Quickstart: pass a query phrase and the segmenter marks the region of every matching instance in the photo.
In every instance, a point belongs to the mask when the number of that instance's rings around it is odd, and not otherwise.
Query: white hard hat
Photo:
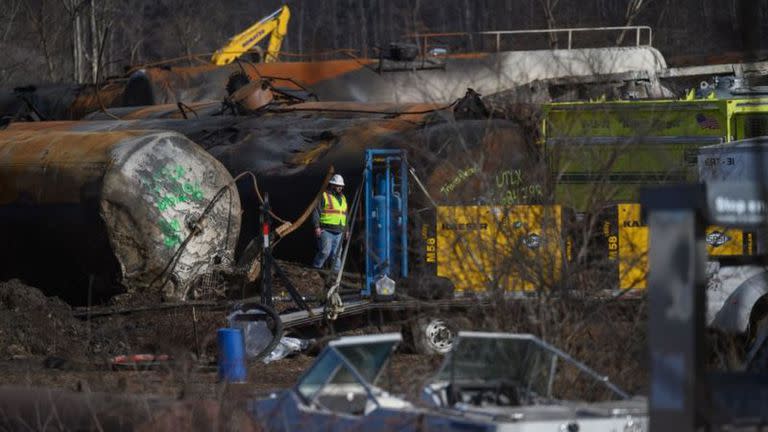
[[[340,175],[336,174],[334,175],[333,175],[329,183],[330,185],[345,186],[343,177]]]

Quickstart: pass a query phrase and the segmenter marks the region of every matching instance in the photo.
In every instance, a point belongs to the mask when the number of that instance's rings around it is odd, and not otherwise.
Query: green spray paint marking
[[[163,242],[166,247],[169,248],[175,247],[181,243],[181,224],[178,219],[173,219],[169,221],[163,218],[159,223],[160,229],[164,237]]]
[[[159,173],[152,177],[155,185],[154,190],[158,199],[157,206],[161,212],[174,207],[177,203],[193,201],[199,201],[203,199],[203,192],[201,188],[200,182],[193,182],[185,177],[186,171],[184,167],[180,165],[171,166],[166,166]]]
[[[157,204],[157,208],[162,212],[166,210],[175,206],[178,201],[174,195],[165,195],[159,200]]]
[[[183,203],[203,200],[204,194],[199,181],[194,181],[192,173],[179,164],[168,164],[151,176],[151,179],[144,184],[155,199],[156,207],[162,214],[169,210],[176,208],[179,203]],[[181,224],[178,219],[169,219],[164,215],[159,222],[159,227],[163,235],[163,244],[170,249],[177,246],[181,243]]]

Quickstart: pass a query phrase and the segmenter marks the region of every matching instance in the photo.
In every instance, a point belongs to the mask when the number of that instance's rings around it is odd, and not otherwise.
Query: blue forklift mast
[[[408,215],[408,171],[405,150],[367,149],[365,155],[364,188],[365,254],[365,284],[361,292],[362,297],[375,297],[382,300],[394,296],[395,282],[408,276]]]

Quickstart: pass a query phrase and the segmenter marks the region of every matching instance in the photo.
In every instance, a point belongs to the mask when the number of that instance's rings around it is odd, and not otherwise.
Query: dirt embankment
[[[160,299],[138,293],[114,297],[108,306],[113,309],[148,308],[140,312],[88,317],[56,297],[48,297],[41,291],[18,280],[0,282],[0,385],[19,385],[114,393],[145,393],[190,398],[216,398],[228,389],[218,383],[215,362],[217,348],[216,329],[226,326],[227,311],[185,308],[152,310]],[[248,394],[262,394],[291,385],[313,359],[302,355],[267,365],[257,363],[251,366]],[[311,298],[322,297],[323,277],[314,270],[281,261],[282,268],[302,295]],[[168,355],[170,360],[157,363],[150,369],[114,368],[111,362],[116,356],[132,354]],[[284,283],[273,274],[275,296],[286,296]]]
[[[73,316],[71,308],[65,303],[57,298],[46,297],[40,290],[25,285],[17,280],[0,283],[0,359],[22,359],[32,357],[55,355],[80,358],[86,355],[87,351],[84,341],[89,339],[89,327]]]
[[[78,319],[69,305],[54,297],[47,297],[38,289],[24,284],[16,280],[0,283],[0,360],[19,360],[41,358],[58,358],[75,363],[104,361],[113,356],[134,353],[153,353],[183,350],[194,346],[190,320],[170,312],[130,316],[116,316],[86,320]],[[196,323],[201,332],[206,333],[215,323],[211,316],[206,315]]]
[[[183,355],[193,353],[203,357],[213,358],[216,350],[215,331],[225,325],[226,311],[211,311],[198,309],[193,313],[191,308],[182,308],[170,310],[148,310],[144,312],[93,317],[76,317],[72,307],[57,297],[48,297],[38,289],[15,279],[0,283],[0,360],[20,360],[36,358],[59,357],[72,362],[102,362],[112,356],[135,353],[170,354]],[[289,263],[280,262],[281,267],[302,296],[314,300],[323,298],[324,276],[313,269]],[[109,305],[113,309],[127,309],[157,305],[161,299],[142,293],[120,295],[112,298]],[[284,281],[273,273],[273,296],[289,298]],[[281,302],[280,307],[290,307],[285,302]]]
[[[301,355],[267,365],[256,363],[249,368],[250,382],[247,386],[227,386],[219,382],[215,365],[216,330],[224,325],[225,312],[198,310],[193,318],[191,308],[151,311],[86,319],[76,317],[71,307],[57,298],[47,297],[39,290],[14,280],[0,283],[0,386],[41,387],[81,392],[100,392],[112,394],[148,394],[183,399],[211,399],[252,397],[290,386],[314,358]],[[170,356],[170,360],[157,363],[150,368],[113,367],[111,360],[116,356],[131,354],[162,354]],[[118,307],[135,306],[144,303],[142,299],[121,298],[114,301]]]
[[[225,325],[226,311],[197,309],[193,316],[192,308],[152,310],[101,317],[77,318],[70,306],[18,281],[0,282],[0,385],[21,385],[112,393],[155,394],[176,398],[215,399],[228,395],[241,396],[266,395],[270,391],[291,386],[314,359],[303,354],[266,365],[257,362],[249,368],[249,385],[242,387],[228,387],[218,383],[215,364],[216,330]],[[537,333],[600,372],[608,374],[616,384],[631,392],[644,392],[647,379],[644,346],[644,305],[635,303],[605,308],[594,302],[576,305],[557,302],[529,304],[501,301],[494,308],[472,311],[467,315],[468,329]],[[424,380],[436,371],[440,358],[402,353],[396,355],[392,365],[390,383],[394,392],[417,395]],[[151,369],[114,369],[109,362],[115,355],[146,354],[167,354],[172,360],[161,362]],[[314,270],[285,265],[286,272],[302,294],[312,297],[323,293],[318,287],[323,280]],[[114,301],[116,308],[152,305],[152,299],[123,297]],[[283,294],[283,286],[275,281],[275,295]],[[374,327],[360,332],[377,332]],[[397,331],[396,325],[384,331]]]

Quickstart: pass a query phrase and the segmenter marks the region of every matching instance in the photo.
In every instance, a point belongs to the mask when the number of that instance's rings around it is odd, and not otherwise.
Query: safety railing
[[[553,34],[558,35],[563,34],[567,35],[567,49],[573,49],[573,44],[574,34],[578,33],[593,32],[615,32],[634,33],[635,39],[634,46],[652,46],[652,29],[648,26],[615,26],[611,27],[558,28],[552,29],[517,30],[498,31],[466,32],[432,33],[419,33],[408,35],[418,40],[424,55],[429,52],[430,45],[430,41],[438,38],[453,37],[471,37],[475,35],[495,37],[496,52],[501,51],[502,36],[515,36],[541,34]],[[647,39],[643,36],[647,33]]]

